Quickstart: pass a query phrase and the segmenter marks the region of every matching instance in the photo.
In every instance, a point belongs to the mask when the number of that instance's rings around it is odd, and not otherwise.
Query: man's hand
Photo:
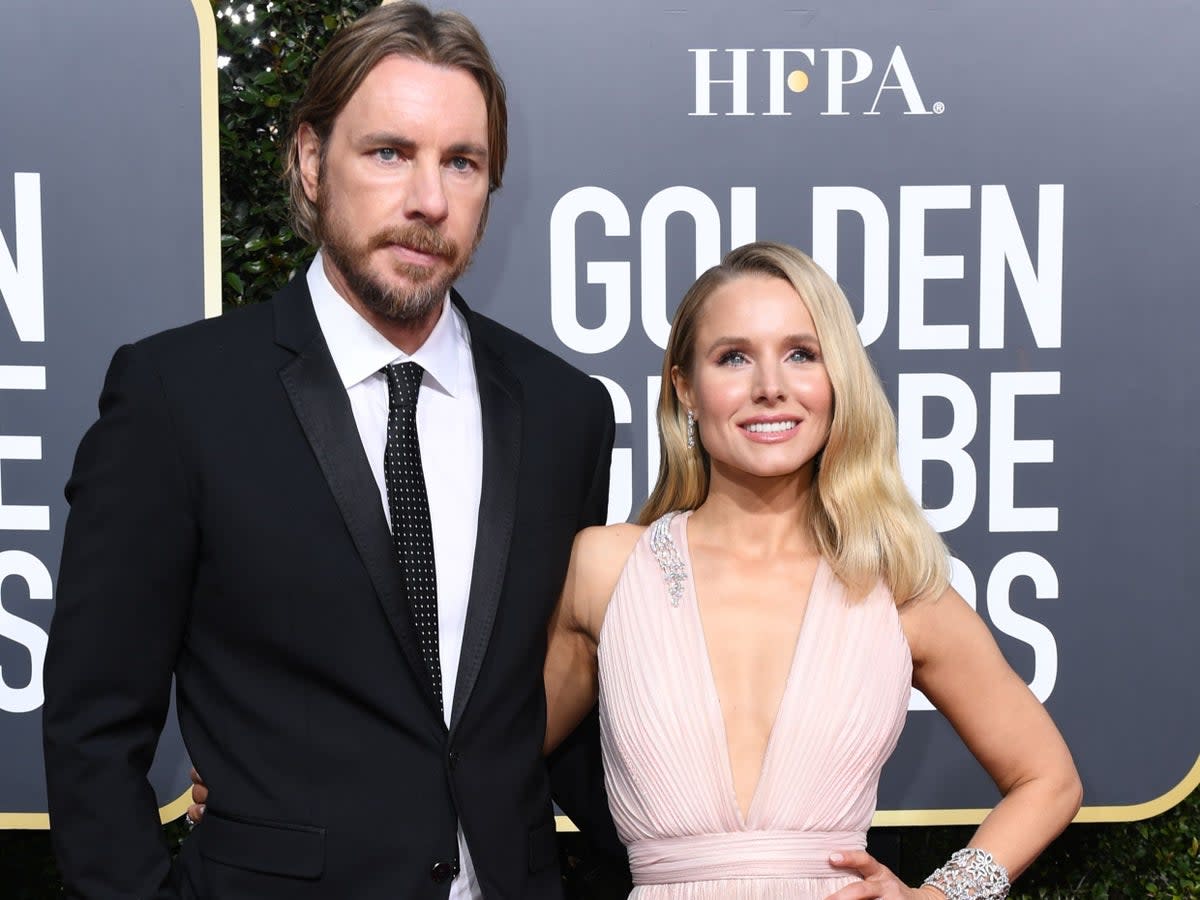
[[[204,816],[208,794],[208,789],[195,768],[192,767],[189,774],[193,786],[191,790],[192,802],[186,813],[187,821],[193,826],[199,823]]]

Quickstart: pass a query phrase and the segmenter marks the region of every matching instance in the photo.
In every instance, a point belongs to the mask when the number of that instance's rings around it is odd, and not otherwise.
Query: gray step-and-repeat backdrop
[[[772,2],[608,3],[469,0],[454,4],[478,23],[510,85],[511,164],[477,260],[461,286],[469,301],[604,380],[619,418],[609,518],[621,521],[637,511],[657,467],[652,408],[671,314],[690,281],[733,246],[761,237],[806,247],[845,287],[898,414],[904,476],[955,553],[955,584],[991,625],[1006,655],[1063,727],[1086,782],[1085,821],[1135,819],[1168,809],[1200,781],[1200,692],[1193,644],[1199,632],[1196,463],[1200,461],[1191,344],[1200,331],[1194,256],[1200,249],[1200,139],[1189,45],[1200,30],[1200,7],[1160,0],[1129,6],[1089,3]],[[103,366],[117,343],[212,311],[215,274],[211,12],[206,1],[45,4],[20,0],[0,38],[0,297],[0,828],[45,825],[37,726],[40,674],[65,508],[61,494],[76,440],[92,417]],[[914,692],[907,729],[881,784],[879,824],[977,822],[997,792],[945,722]],[[155,766],[164,805],[182,790],[185,762],[172,736]]]
[[[1061,724],[1088,788],[1081,819],[1126,819],[1151,815],[1179,801],[1200,779],[1200,671],[1193,648],[1200,626],[1197,506],[1194,343],[1200,335],[1195,257],[1200,251],[1200,130],[1192,69],[1200,6],[1155,0],[1137,7],[1087,1],[966,3],[745,0],[571,2],[460,0],[494,50],[510,88],[513,126],[510,168],[478,260],[462,287],[468,300],[606,381],[622,423],[613,470],[612,519],[636,512],[657,469],[653,408],[670,317],[690,281],[733,246],[759,237],[805,247],[845,287],[897,412],[904,474],[955,555],[955,584],[991,624],[1007,657]],[[914,695],[906,731],[882,782],[878,823],[977,821],[997,792],[941,716]]]
[[[208,0],[129,0],[100,4],[85,0],[6,0],[0,32],[0,372],[0,828],[43,828],[47,823],[41,744],[42,669],[67,509],[63,490],[81,434],[96,417],[96,402],[108,362],[119,344],[220,311],[219,207],[215,32]],[[188,780],[186,758],[172,714],[152,772],[165,818],[183,815],[178,799]]]

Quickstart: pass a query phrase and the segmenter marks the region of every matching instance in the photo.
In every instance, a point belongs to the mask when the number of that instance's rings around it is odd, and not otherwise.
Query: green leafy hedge
[[[278,0],[272,3],[214,3],[219,53],[223,65],[219,72],[221,205],[223,299],[225,307],[260,301],[272,295],[311,254],[308,246],[291,231],[281,176],[282,137],[287,133],[289,111],[302,90],[309,70],[331,34],[374,4],[367,0],[339,4],[322,0]]]
[[[219,53],[228,60],[219,74],[223,283],[223,304],[231,306],[266,300],[312,253],[294,234],[288,224],[285,195],[279,176],[279,137],[285,133],[289,110],[317,53],[333,31],[374,4],[371,0],[275,0],[271,3],[216,3]],[[1176,808],[1151,820],[1124,824],[1071,826],[1020,881],[1012,896],[1021,900],[1072,898],[1084,900],[1200,899],[1200,795],[1195,793]],[[41,900],[62,895],[45,832],[0,832],[0,894],[7,900]],[[873,837],[886,852],[887,862],[911,884],[915,884],[968,839],[970,827],[885,829]],[[624,891],[589,864],[587,848],[577,836],[564,836],[563,851],[570,900],[616,900]],[[177,823],[163,829],[167,842],[176,847],[187,831]]]

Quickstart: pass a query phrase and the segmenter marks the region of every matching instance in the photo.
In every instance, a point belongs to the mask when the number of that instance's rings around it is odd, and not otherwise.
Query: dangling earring
[[[696,444],[696,420],[693,410],[687,409],[687,447],[692,450]]]

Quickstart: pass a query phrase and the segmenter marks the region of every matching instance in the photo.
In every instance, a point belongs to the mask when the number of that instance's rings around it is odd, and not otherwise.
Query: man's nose
[[[445,219],[448,213],[448,202],[443,181],[443,170],[441,165],[432,162],[418,161],[413,165],[405,205],[405,213],[409,219],[419,219],[435,223],[440,222]]]

